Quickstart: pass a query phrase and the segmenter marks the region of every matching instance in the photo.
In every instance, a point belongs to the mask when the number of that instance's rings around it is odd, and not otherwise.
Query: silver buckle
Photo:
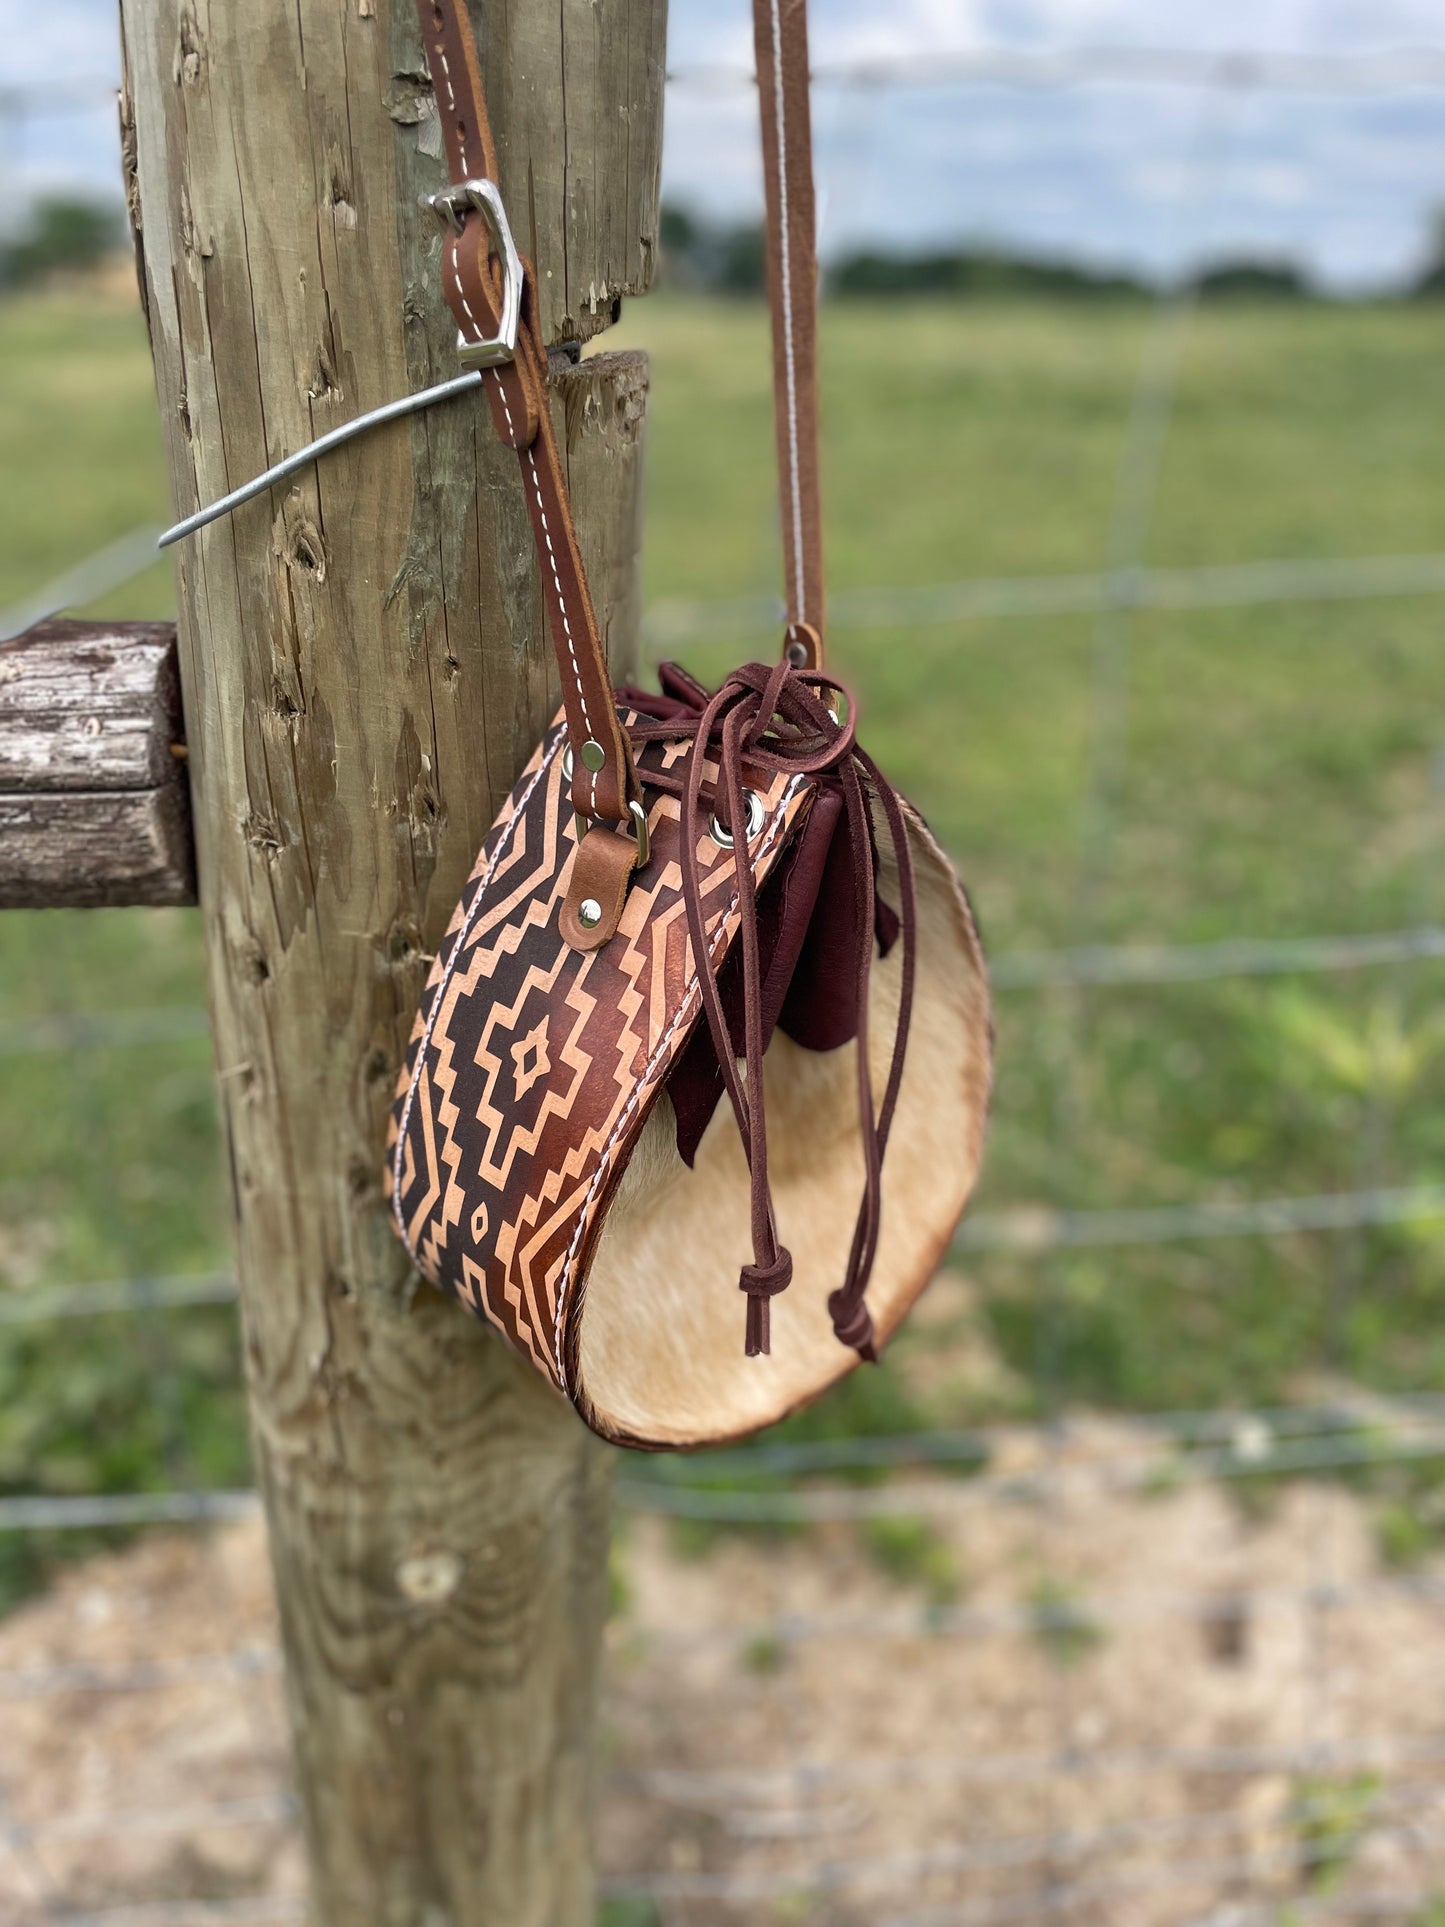
[[[459,330],[457,348],[459,358],[468,365],[486,367],[512,362],[518,339],[523,273],[502,197],[495,181],[480,177],[453,184],[434,195],[423,197],[423,203],[448,222],[455,233],[461,234],[467,210],[480,212],[503,268],[503,300],[497,336],[485,341],[469,341]]]

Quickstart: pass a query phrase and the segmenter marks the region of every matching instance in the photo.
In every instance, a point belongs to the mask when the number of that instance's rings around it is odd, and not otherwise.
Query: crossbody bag
[[[432,203],[443,218],[440,289],[457,323],[461,356],[486,370],[483,387],[495,433],[517,453],[563,702],[488,835],[431,969],[400,1079],[387,1146],[387,1185],[396,1229],[420,1272],[501,1333],[606,1438],[654,1448],[721,1444],[773,1423],[879,1352],[944,1256],[977,1174],[989,1096],[991,1037],[985,968],[971,912],[950,862],[859,743],[854,698],[825,668],[815,354],[817,289],[805,0],[754,0],[786,602],[781,659],[741,665],[715,691],[666,663],[656,692],[611,687],[550,419],[533,268],[516,250],[501,193],[466,0],[417,0],[450,179]]]

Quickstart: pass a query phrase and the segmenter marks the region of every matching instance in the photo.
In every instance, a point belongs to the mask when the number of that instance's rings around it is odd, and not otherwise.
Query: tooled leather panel
[[[388,1173],[395,1224],[421,1272],[495,1327],[564,1391],[562,1327],[577,1277],[625,1159],[701,1009],[680,884],[678,800],[649,792],[650,863],[634,877],[617,935],[600,950],[583,955],[563,942],[557,926],[577,834],[562,769],[565,729],[558,715],[490,831],[431,970],[403,1068],[388,1137]],[[806,779],[781,775],[755,784],[766,814],[752,850],[759,883],[770,874],[810,806],[815,787]],[[738,924],[734,859],[697,825],[713,970],[726,953]],[[653,744],[638,758],[639,774],[678,763],[688,753],[678,745]]]

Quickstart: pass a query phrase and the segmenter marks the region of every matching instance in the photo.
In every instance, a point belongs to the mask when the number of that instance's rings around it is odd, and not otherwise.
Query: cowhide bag
[[[498,1329],[607,1438],[648,1447],[698,1446],[739,1438],[803,1405],[882,1345],[942,1260],[977,1173],[990,1084],[990,1030],[984,961],[963,891],[927,828],[858,744],[854,701],[825,671],[815,385],[816,276],[805,0],[755,0],[787,611],[782,661],[742,666],[714,693],[667,664],[658,694],[610,687],[549,420],[531,266],[518,258],[505,219],[466,0],[417,0],[450,171],[441,279],[466,353],[489,369],[483,384],[497,433],[518,452],[564,701],[488,836],[430,973],[400,1083],[387,1155],[395,1226],[422,1273]]]

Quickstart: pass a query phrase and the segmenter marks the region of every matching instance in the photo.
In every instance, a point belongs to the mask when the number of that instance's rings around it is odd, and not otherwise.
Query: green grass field
[[[1405,597],[1206,610],[1004,618],[840,630],[833,657],[859,693],[868,745],[926,811],[961,864],[995,954],[1070,944],[1360,933],[1440,921],[1445,664],[1439,599]],[[999,1098],[981,1206],[1131,1206],[1431,1182],[1445,1172],[1445,965],[1423,962],[1349,973],[999,996]],[[889,1372],[857,1375],[806,1429],[949,1423],[1034,1407],[1040,1363],[1062,1399],[1139,1409],[1290,1397],[1344,1377],[1388,1388],[1445,1387],[1445,1224],[976,1261],[924,1336],[903,1338]],[[935,305],[832,309],[822,331],[830,578],[838,590],[1099,570],[1107,553],[1129,408],[1151,322],[1143,306]],[[1432,308],[1297,305],[1205,307],[1191,322],[1142,556],[1152,567],[1445,551],[1445,358]],[[0,918],[0,1288],[224,1265],[224,1222],[204,1039],[64,1055],[22,1049],[46,1012],[198,1003],[202,994],[197,922],[183,912]],[[191,1310],[95,1326],[0,1326],[0,1488],[69,1490],[245,1476],[230,1314]],[[0,436],[6,449],[0,605],[18,600],[78,557],[167,509],[140,317],[55,296],[0,308]],[[778,579],[765,323],[760,310],[657,298],[628,312],[621,335],[653,351],[646,586],[649,602],[770,595]],[[743,627],[685,653],[706,674],[776,642]],[[111,596],[107,612],[152,615],[171,607],[164,566]],[[1106,808],[1086,813],[1101,691],[1118,685],[1102,709]],[[27,1583],[45,1549],[10,1547],[10,1585]]]

